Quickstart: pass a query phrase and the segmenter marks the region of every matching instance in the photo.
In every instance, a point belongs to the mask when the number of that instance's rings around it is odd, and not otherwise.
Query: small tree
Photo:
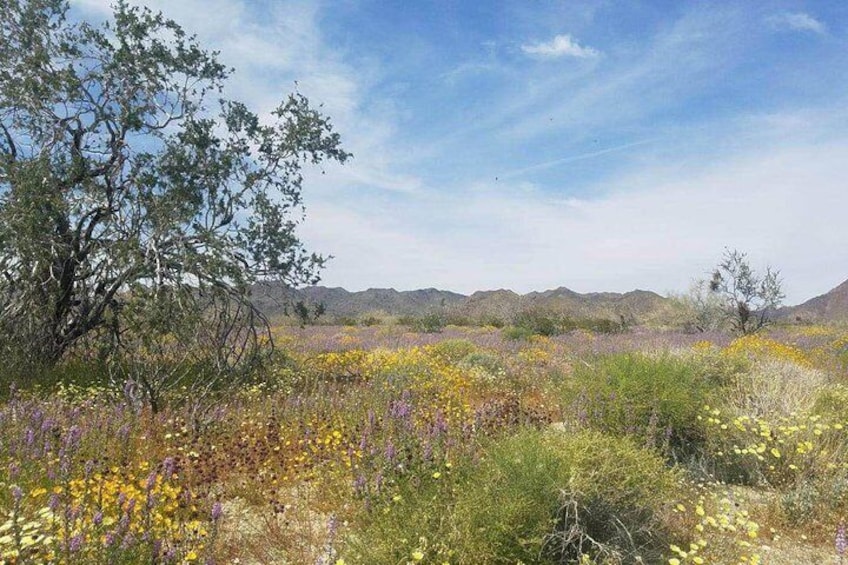
[[[302,219],[302,166],[329,160],[344,162],[348,157],[328,119],[297,93],[289,96],[263,121],[242,103],[217,98],[231,72],[174,22],[148,10],[117,0],[112,20],[100,26],[70,20],[68,0],[0,0],[0,336],[5,345],[25,352],[30,360],[52,363],[83,338],[98,333],[111,335],[110,343],[120,344],[131,299],[143,295],[153,314],[162,313],[161,305],[187,310],[190,315],[172,318],[200,320],[192,313],[238,303],[249,306],[249,284],[271,277],[289,286],[315,283],[325,258],[306,252],[294,231]],[[251,321],[255,316],[239,316],[232,319]]]
[[[686,331],[694,333],[720,330],[727,322],[725,311],[725,301],[716,293],[711,291],[709,281],[700,278],[692,283],[687,293],[678,295],[672,296],[673,311],[675,316],[675,323],[682,325]]]
[[[736,333],[746,335],[756,332],[771,323],[770,316],[773,310],[779,307],[785,297],[779,272],[768,267],[763,277],[758,275],[751,268],[747,258],[747,253],[726,249],[722,261],[715,270],[709,284],[710,291],[716,294],[722,301],[725,315]]]

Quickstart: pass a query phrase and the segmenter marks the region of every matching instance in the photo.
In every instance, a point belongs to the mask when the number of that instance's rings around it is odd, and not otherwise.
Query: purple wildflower
[[[222,517],[223,511],[221,503],[216,501],[212,507],[211,514],[212,522],[216,522]]]
[[[79,552],[82,547],[83,543],[83,538],[81,534],[78,534],[71,537],[69,541],[68,547],[70,552],[73,553]]]

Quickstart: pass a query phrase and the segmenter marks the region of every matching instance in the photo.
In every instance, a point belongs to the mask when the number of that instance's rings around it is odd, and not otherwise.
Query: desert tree
[[[170,333],[173,321],[212,317],[220,327],[216,338],[240,336],[256,322],[257,312],[250,306],[249,287],[254,281],[274,279],[290,287],[317,282],[325,257],[306,251],[295,231],[304,217],[301,194],[304,166],[349,159],[328,118],[299,93],[287,95],[266,120],[240,102],[223,98],[223,89],[232,72],[177,24],[158,13],[117,0],[109,20],[99,25],[73,19],[67,0],[0,0],[0,335],[7,346],[25,353],[29,358],[52,364],[80,340],[96,335],[108,337],[108,343],[119,347],[129,321],[138,320],[142,305],[153,312],[147,326]]]
[[[688,292],[672,296],[672,306],[678,323],[688,332],[706,332],[719,330],[726,326],[728,321],[727,316],[726,301],[716,292],[710,291],[710,281],[703,279],[698,279],[691,282]]]
[[[758,275],[751,267],[746,254],[737,250],[726,249],[722,260],[713,272],[709,285],[710,291],[720,298],[723,310],[733,329],[738,334],[747,335],[758,331],[771,323],[771,316],[774,310],[780,306],[785,295],[782,290],[782,283],[779,272],[768,267],[763,275]]]

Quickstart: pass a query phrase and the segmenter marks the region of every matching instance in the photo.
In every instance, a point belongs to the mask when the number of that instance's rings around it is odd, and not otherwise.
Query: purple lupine
[[[839,562],[842,563],[845,554],[848,547],[848,538],[846,538],[846,530],[844,521],[840,521],[839,525],[837,529],[835,540],[835,546],[837,554],[839,557]]]
[[[82,547],[84,540],[82,534],[76,534],[69,539],[68,548],[71,553],[75,553],[79,552]]]
[[[12,485],[10,490],[13,498],[16,504],[20,504],[23,497],[23,492],[20,487],[16,485]]]
[[[433,447],[430,441],[428,440],[424,444],[423,456],[424,460],[428,462],[432,460],[433,451]]]
[[[223,510],[221,502],[216,501],[212,506],[211,515],[212,521],[215,522],[219,521],[223,514]]]
[[[146,485],[146,490],[149,492],[155,488],[157,479],[157,475],[155,471],[151,471],[147,478]]]
[[[354,490],[358,496],[364,494],[366,485],[366,478],[362,475],[358,475],[355,479],[353,483]]]
[[[335,536],[338,529],[338,521],[334,513],[329,517],[328,524],[328,529],[327,531],[328,537],[331,541]]]
[[[164,479],[171,479],[174,474],[176,470],[176,465],[174,457],[167,457],[163,463],[163,467]]]

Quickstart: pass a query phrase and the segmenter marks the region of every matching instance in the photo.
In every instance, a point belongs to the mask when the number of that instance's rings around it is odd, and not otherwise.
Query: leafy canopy
[[[291,286],[316,282],[325,258],[306,251],[294,232],[303,218],[301,195],[303,166],[349,159],[328,119],[298,93],[287,96],[265,121],[242,103],[219,98],[231,72],[174,22],[155,12],[117,1],[111,21],[98,25],[70,20],[67,0],[0,0],[0,332],[35,356],[53,361],[84,336],[100,332],[120,340],[123,308],[132,295],[154,301],[167,294],[167,304],[195,308],[211,293],[247,302],[247,286],[254,280],[273,277]]]

